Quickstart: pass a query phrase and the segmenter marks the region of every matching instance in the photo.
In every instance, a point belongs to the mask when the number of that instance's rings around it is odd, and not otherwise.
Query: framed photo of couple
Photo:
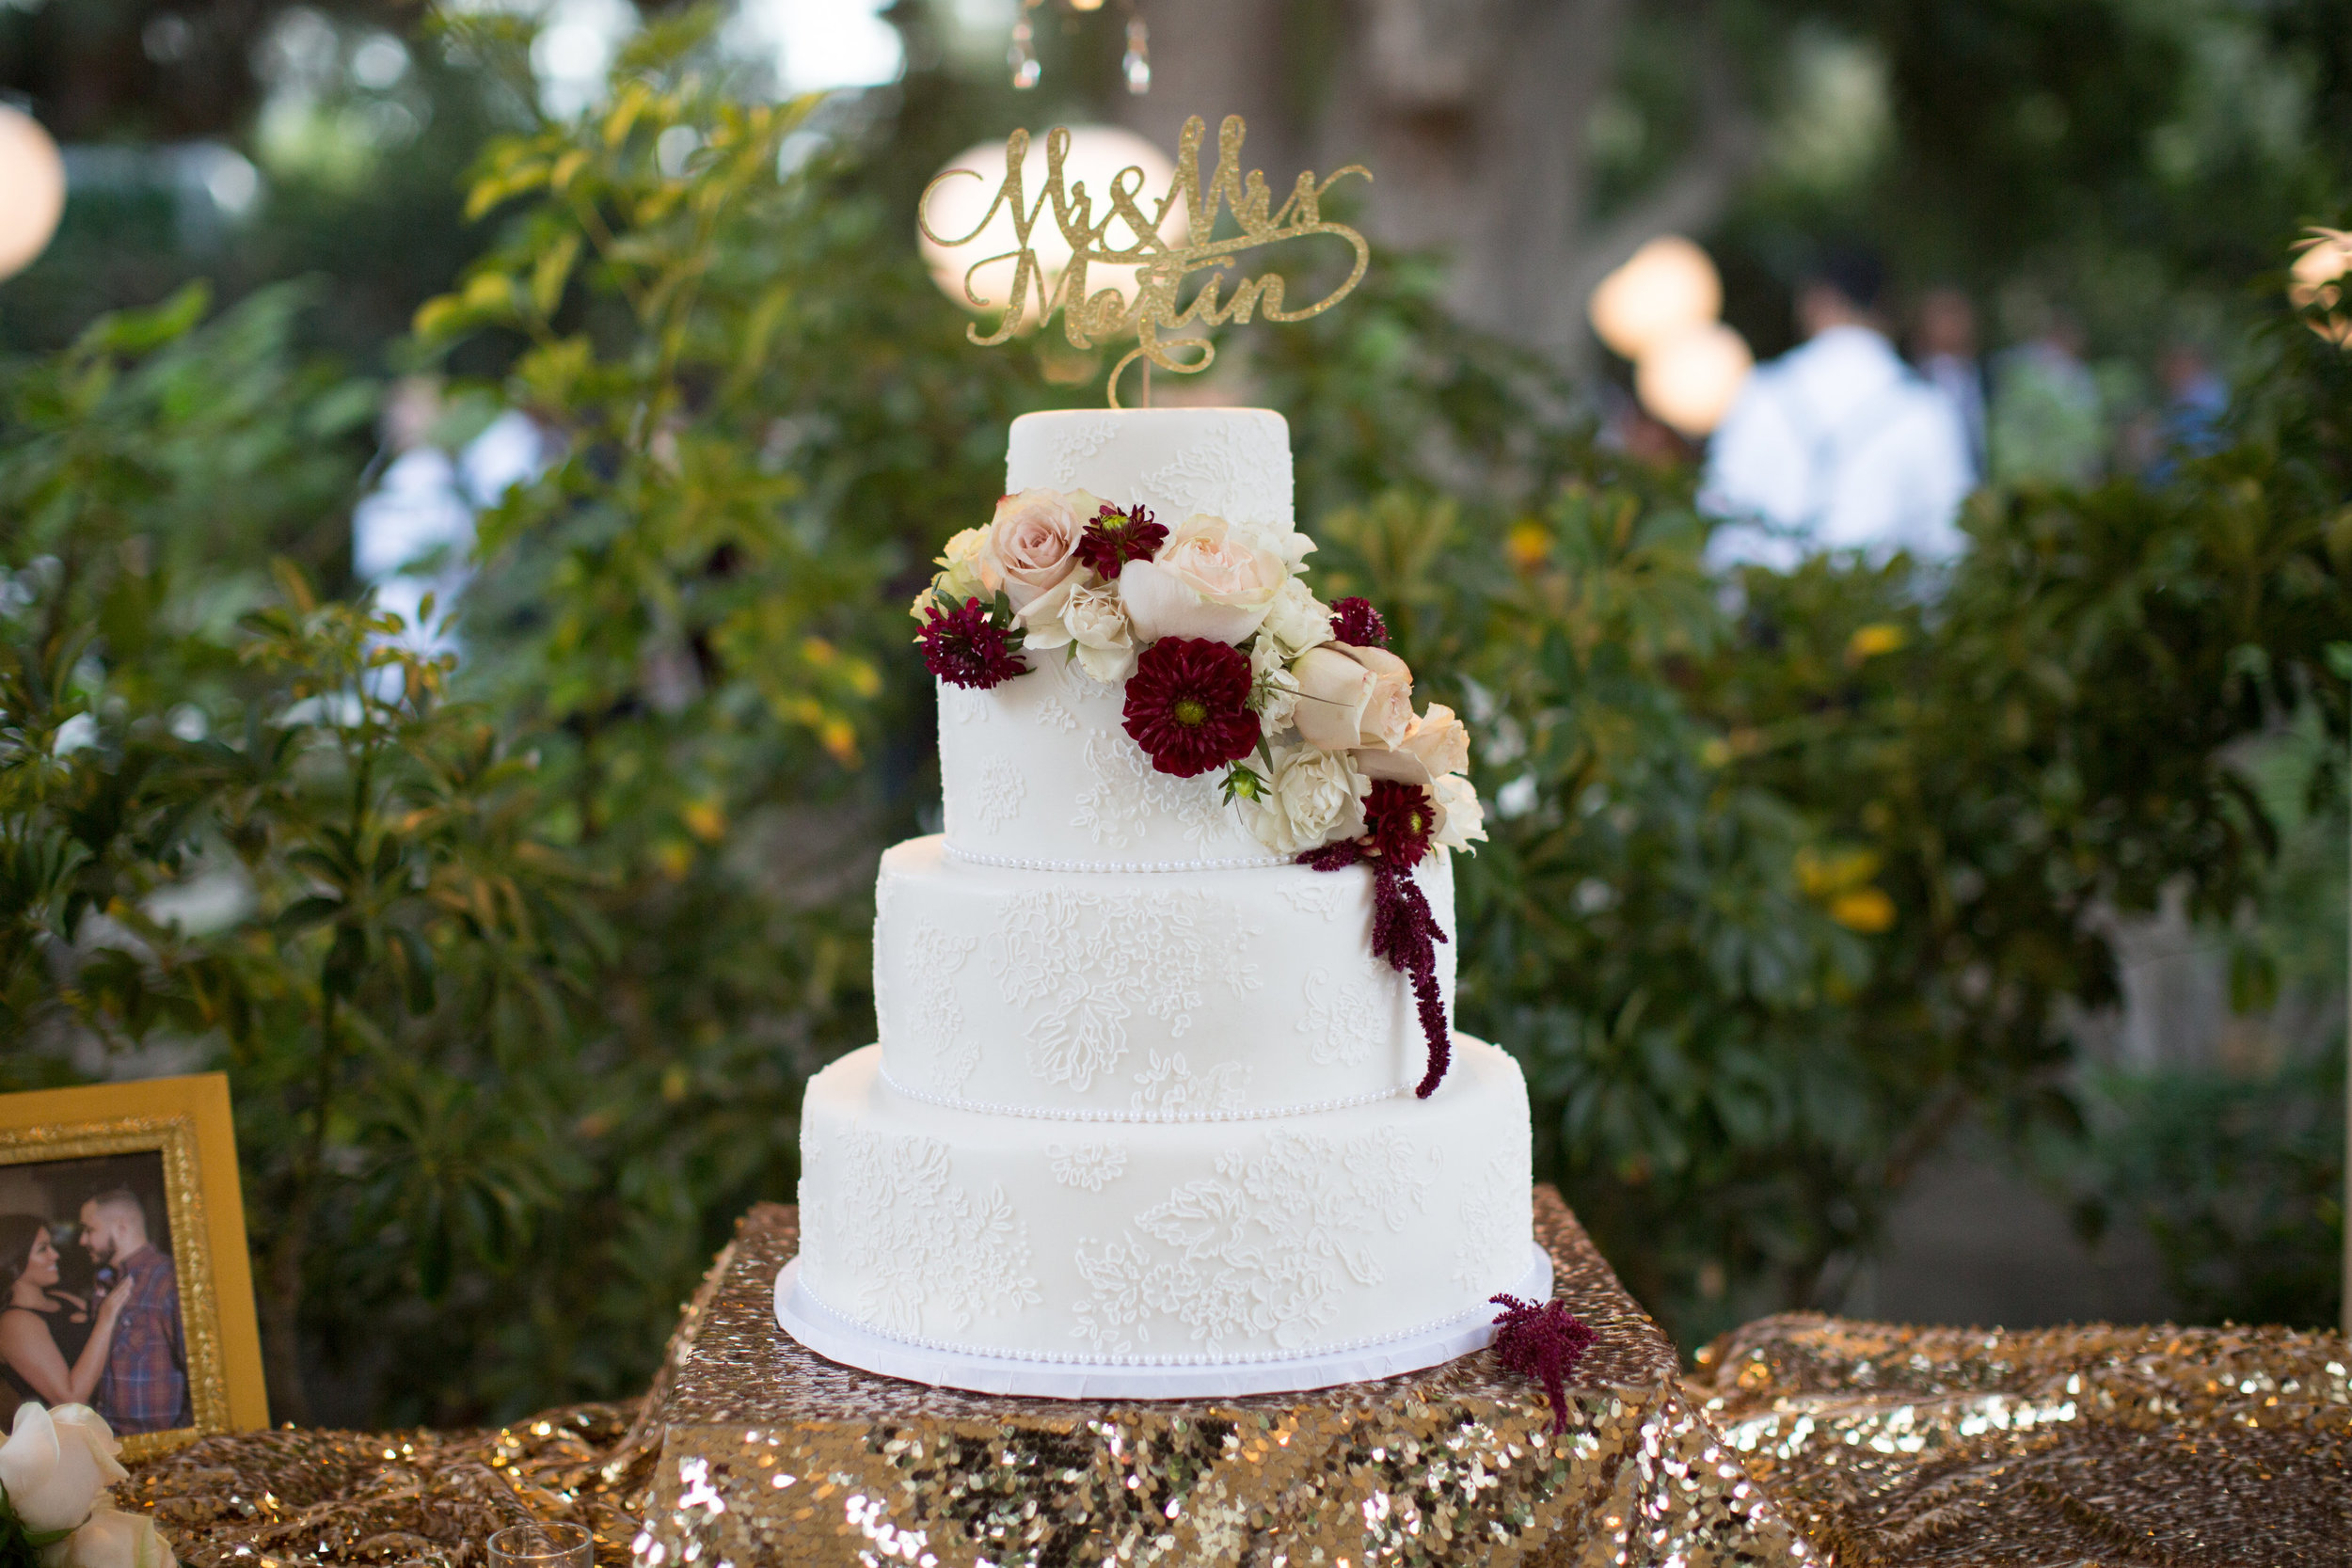
[[[226,1077],[212,1074],[0,1096],[0,1435],[24,1402],[88,1404],[122,1437],[126,1459],[160,1453],[205,1433],[266,1426],[267,1412]]]

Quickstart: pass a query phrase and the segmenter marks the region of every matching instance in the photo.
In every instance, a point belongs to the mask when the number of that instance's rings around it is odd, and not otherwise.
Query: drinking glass
[[[491,1568],[594,1568],[594,1547],[590,1531],[576,1523],[532,1523],[501,1529],[488,1538],[488,1555]]]

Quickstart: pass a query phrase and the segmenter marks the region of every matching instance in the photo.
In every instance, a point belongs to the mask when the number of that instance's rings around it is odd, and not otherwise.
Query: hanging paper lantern
[[[1128,167],[1139,168],[1143,178],[1134,202],[1148,217],[1175,177],[1173,161],[1150,141],[1122,128],[1081,125],[1071,129],[1071,144],[1063,165],[1064,187],[1073,193],[1082,182],[1097,221],[1105,210],[1113,180]],[[920,247],[935,282],[953,301],[992,316],[1008,306],[1015,267],[1009,254],[1019,245],[1009,207],[1000,207],[978,236],[958,246],[943,245],[918,230]],[[969,169],[980,178],[951,180],[938,186],[925,210],[932,233],[954,237],[969,233],[980,221],[1005,175],[1005,144],[1000,141],[977,145],[948,162],[942,170]],[[1044,275],[1049,296],[1073,254],[1048,204],[1030,230],[1029,242]],[[1045,135],[1032,137],[1023,166],[1024,201],[1035,208],[1046,179]],[[1136,292],[1133,267],[1091,265],[1085,280],[1089,294],[1112,287],[1132,302]],[[1180,244],[1186,230],[1183,203],[1178,202],[1159,228],[1163,238]],[[1127,248],[1138,239],[1124,221],[1113,220],[1105,238],[1111,248]],[[1033,288],[1024,306],[1025,320],[1036,319],[1039,301]],[[967,272],[976,302],[966,294]]]
[[[1664,235],[1644,244],[1628,261],[1605,277],[1594,291],[1588,305],[1589,320],[1603,342],[1623,357],[1638,360],[1648,347],[1684,330],[1713,321],[1723,306],[1721,280],[1714,265],[1701,247],[1678,235]]]
[[[1641,404],[1655,417],[1686,436],[1696,438],[1712,432],[1726,413],[1755,364],[1748,345],[1735,328],[1708,320],[1652,343],[1636,361],[1635,388]]]
[[[26,114],[0,104],[0,278],[8,277],[31,263],[47,245],[62,215],[66,191],[65,170],[58,150],[45,129]]]

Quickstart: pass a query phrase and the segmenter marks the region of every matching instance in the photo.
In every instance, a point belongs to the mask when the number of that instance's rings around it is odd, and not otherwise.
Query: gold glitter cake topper
[[[1111,368],[1108,404],[1119,409],[1119,376],[1139,357],[1163,370],[1196,374],[1213,363],[1216,350],[1205,338],[1165,341],[1161,334],[1194,325],[1248,324],[1256,313],[1277,324],[1307,320],[1338,303],[1355,289],[1368,267],[1369,245],[1358,230],[1321,215],[1322,198],[1343,177],[1373,177],[1361,165],[1348,165],[1319,181],[1311,169],[1298,174],[1288,200],[1269,214],[1271,197],[1262,170],[1242,171],[1243,118],[1229,115],[1220,125],[1216,170],[1204,187],[1199,169],[1205,122],[1197,115],[1187,119],[1181,134],[1174,179],[1148,218],[1142,209],[1144,170],[1132,165],[1113,176],[1104,194],[1066,183],[1063,171],[1072,135],[1062,127],[1047,133],[1044,187],[1025,205],[1023,167],[1031,137],[1018,129],[1008,138],[1005,180],[977,223],[961,238],[940,235],[930,225],[929,204],[943,183],[959,176],[983,178],[972,169],[950,168],[930,182],[918,209],[918,226],[933,244],[951,248],[974,242],[1003,209],[1009,209],[1017,248],[980,259],[964,272],[965,298],[977,309],[989,305],[974,290],[974,276],[984,266],[1009,259],[1015,267],[1003,314],[993,332],[967,325],[969,341],[986,347],[1007,341],[1022,327],[1032,290],[1040,327],[1059,309],[1069,342],[1081,351],[1134,333],[1137,342]],[[1318,235],[1340,236],[1352,247],[1353,266],[1343,282],[1311,306],[1286,310],[1284,278],[1276,272],[1228,279],[1239,255],[1259,247]],[[1072,257],[1050,284],[1030,238],[1048,207]],[[1089,266],[1134,266],[1134,298],[1113,286],[1087,293]],[[1170,245],[1160,231],[1180,202],[1187,223],[1184,244]],[[1189,274],[1210,271],[1188,303],[1179,308],[1178,289]],[[1113,247],[1106,235],[1113,222],[1122,222],[1136,239],[1129,246]],[[1241,232],[1221,240],[1214,237],[1219,214],[1230,210]]]

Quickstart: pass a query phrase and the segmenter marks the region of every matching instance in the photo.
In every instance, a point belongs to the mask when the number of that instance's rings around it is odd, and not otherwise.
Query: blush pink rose
[[[1060,493],[1043,489],[1032,489],[1001,499],[976,556],[978,578],[989,594],[1004,591],[1015,610],[1023,609],[1080,569],[1074,550],[1088,522],[1098,514],[1101,501],[1083,492]]]
[[[1245,641],[1264,622],[1291,571],[1281,555],[1251,535],[1231,528],[1223,519],[1197,515],[1176,528],[1151,562],[1128,561],[1120,577],[1120,592],[1137,637],[1146,643],[1171,636],[1201,638],[1231,644]]]

